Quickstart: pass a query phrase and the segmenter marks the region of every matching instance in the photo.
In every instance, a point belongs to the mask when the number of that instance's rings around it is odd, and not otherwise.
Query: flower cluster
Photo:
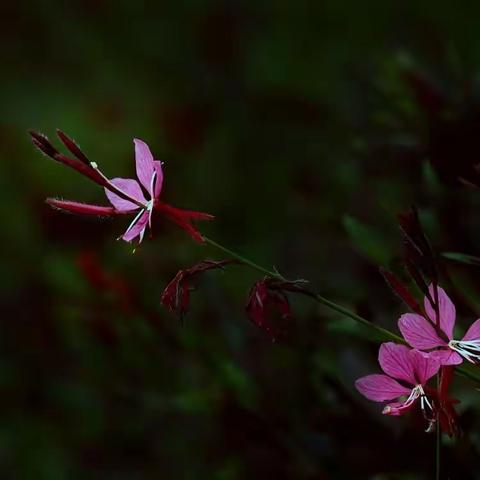
[[[386,405],[383,410],[384,414],[398,416],[404,414],[419,400],[424,415],[432,423],[439,417],[442,430],[452,434],[455,414],[452,406],[458,401],[448,398],[448,387],[453,366],[461,364],[464,359],[472,363],[480,362],[480,319],[475,321],[460,340],[454,340],[454,330],[456,318],[455,306],[441,286],[429,285],[428,294],[424,300],[424,315],[417,313],[407,313],[401,316],[398,322],[399,328],[408,346],[390,342],[381,345],[378,360],[384,374],[369,375],[356,381],[356,388],[367,398],[376,402],[395,401]],[[438,373],[443,380],[436,390],[427,386],[428,381]]]
[[[387,342],[380,346],[378,361],[384,373],[368,375],[356,381],[356,387],[366,398],[378,402],[388,402],[383,409],[384,415],[401,416],[419,403],[430,430],[435,426],[450,435],[458,433],[455,408],[457,400],[450,397],[448,392],[454,369],[465,361],[472,363],[480,363],[480,319],[475,321],[462,337],[455,336],[456,308],[443,289],[437,285],[441,270],[437,264],[437,257],[422,229],[417,210],[413,208],[398,217],[403,234],[405,250],[404,265],[411,278],[425,297],[422,306],[402,283],[390,271],[381,271],[388,284],[410,309],[411,313],[404,313],[397,322],[404,344]],[[190,292],[199,276],[205,272],[235,263],[249,266],[267,276],[255,282],[249,293],[246,311],[251,322],[263,330],[274,340],[283,334],[284,326],[291,323],[289,295],[299,293],[367,325],[375,325],[309,289],[305,280],[288,280],[277,271],[270,271],[201,235],[192,222],[199,220],[210,220],[214,216],[201,212],[179,209],[160,200],[163,184],[163,163],[154,158],[147,144],[141,140],[134,138],[136,178],[107,178],[95,162],[90,161],[74,141],[63,132],[57,131],[58,136],[73,158],[60,153],[44,135],[30,131],[33,144],[47,156],[75,170],[103,188],[110,205],[95,205],[50,198],[46,202],[53,207],[72,213],[101,216],[132,215],[133,219],[121,238],[128,242],[136,240],[141,243],[148,228],[151,232],[153,215],[158,214],[185,230],[196,241],[209,243],[232,257],[221,261],[206,260],[179,271],[163,292],[161,302],[171,312],[183,318],[189,308]],[[89,281],[98,288],[127,297],[125,285],[98,267],[94,258],[87,256],[81,259],[81,267]],[[428,384],[435,375],[438,381],[434,387]]]

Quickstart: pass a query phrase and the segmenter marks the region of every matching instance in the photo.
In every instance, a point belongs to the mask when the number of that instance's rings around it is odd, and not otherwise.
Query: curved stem
[[[280,280],[286,280],[283,276],[276,272],[271,271],[259,265],[235,252],[227,248],[211,239],[207,237],[203,236],[204,241],[214,247],[232,257],[236,259],[242,263],[249,266],[254,269],[270,277],[279,279]]]
[[[354,320],[368,328],[376,330],[379,333],[386,338],[401,343],[405,343],[403,338],[367,320],[348,309],[328,299],[317,293],[312,293],[307,295],[313,299],[331,309]],[[263,267],[241,255],[229,249],[207,237],[203,237],[205,242],[226,254],[236,259],[240,262],[270,277],[285,281],[287,280],[279,273],[269,270]]]
[[[375,330],[387,339],[395,341],[401,343],[406,343],[404,339],[398,335],[373,323],[366,319],[360,316],[348,309],[324,297],[319,294],[314,294],[313,298],[318,302],[337,312],[342,314],[356,321],[366,327]]]
[[[317,293],[312,293],[306,294],[311,298],[330,309],[354,320],[364,326],[379,333],[383,338],[404,344],[407,342],[400,336],[371,322],[345,307],[330,300]],[[283,281],[288,281],[281,274],[263,267],[241,255],[229,249],[207,237],[203,237],[205,242],[242,263],[267,276]],[[475,382],[480,383],[480,375],[472,372],[463,366],[457,366],[454,372]]]

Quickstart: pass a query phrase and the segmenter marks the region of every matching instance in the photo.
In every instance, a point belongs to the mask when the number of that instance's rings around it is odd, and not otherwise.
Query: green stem
[[[324,297],[319,294],[314,294],[313,298],[322,304],[333,310],[346,316],[356,321],[366,327],[374,330],[381,334],[385,338],[396,341],[396,342],[405,343],[405,340],[401,337],[377,325],[376,325],[344,307],[336,303],[331,301]]]
[[[203,238],[206,243],[214,247],[241,262],[262,273],[270,277],[276,278],[282,280],[286,279],[278,273],[270,271],[248,259],[229,249],[209,238],[204,236]]]
[[[335,311],[349,317],[368,328],[376,330],[379,333],[384,337],[398,342],[405,343],[403,338],[381,327],[374,324],[344,307],[336,303],[331,301],[317,293],[309,295],[318,302]],[[241,262],[242,263],[247,265],[265,275],[284,281],[286,280],[281,274],[269,270],[263,267],[207,237],[204,237],[205,242]]]
[[[310,297],[328,308],[354,320],[369,329],[377,332],[385,339],[394,341],[398,343],[406,343],[404,339],[398,335],[371,322],[348,309],[316,293],[311,293]],[[261,273],[268,276],[283,281],[287,281],[281,274],[267,269],[207,237],[203,237],[205,242],[231,257]],[[480,383],[480,375],[472,372],[463,366],[458,366],[455,370],[456,373],[475,382]]]

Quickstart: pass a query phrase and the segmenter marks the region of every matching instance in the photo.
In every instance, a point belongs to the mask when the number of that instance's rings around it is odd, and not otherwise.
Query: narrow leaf
[[[470,255],[457,252],[446,252],[442,253],[443,257],[457,262],[471,265],[480,266],[480,258]]]

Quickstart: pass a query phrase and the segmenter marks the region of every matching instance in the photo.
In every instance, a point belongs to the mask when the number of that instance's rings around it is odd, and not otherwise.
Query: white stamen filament
[[[421,402],[421,409],[425,411],[426,409],[426,405],[433,413],[433,408],[425,393],[423,393],[420,398]],[[422,390],[423,392],[423,389]]]
[[[125,234],[124,235],[128,233],[130,231],[140,218],[144,211],[143,209],[140,209],[139,213],[137,214],[125,232]]]
[[[150,187],[150,193],[153,201],[154,195],[154,189],[157,173],[158,172],[154,171],[153,175],[152,175]]]
[[[414,402],[420,398],[421,408],[424,412],[429,408],[433,414],[433,409],[432,405],[428,399],[423,388],[421,384],[414,387],[405,401],[397,408],[400,410],[408,409]],[[389,414],[392,412],[392,407],[387,405],[382,413]]]
[[[480,339],[473,340],[463,341],[451,340],[448,345],[451,349],[455,351],[471,363],[475,363],[480,361]]]

